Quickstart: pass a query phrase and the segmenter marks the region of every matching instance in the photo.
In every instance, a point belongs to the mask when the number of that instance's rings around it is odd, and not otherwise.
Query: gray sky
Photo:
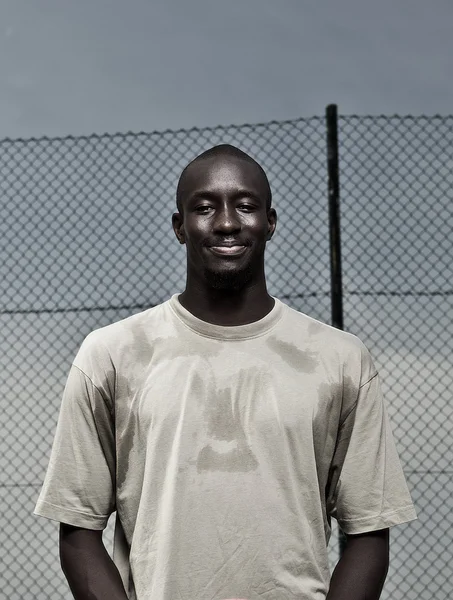
[[[378,114],[448,114],[452,112],[453,1],[445,0],[381,0],[377,2],[358,0],[325,0],[321,2],[301,0],[230,0],[226,2],[203,0],[0,0],[0,137],[78,134],[202,126],[306,117],[322,114],[327,103],[338,102],[341,113]]]

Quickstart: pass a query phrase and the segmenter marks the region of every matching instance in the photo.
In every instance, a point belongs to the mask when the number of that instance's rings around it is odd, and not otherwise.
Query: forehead
[[[198,161],[189,167],[184,185],[184,192],[187,197],[203,191],[208,191],[214,193],[227,193],[229,190],[233,192],[238,189],[249,190],[259,196],[267,195],[267,183],[261,171],[255,163],[235,157],[216,157]]]

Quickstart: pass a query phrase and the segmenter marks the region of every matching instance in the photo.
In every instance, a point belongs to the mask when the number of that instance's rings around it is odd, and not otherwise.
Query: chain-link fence
[[[340,119],[340,132],[344,307],[344,328],[359,335],[370,349],[382,374],[384,392],[387,400],[400,455],[420,520],[394,529],[391,565],[384,598],[425,599],[451,599],[453,595],[453,435],[452,419],[453,395],[452,358],[453,338],[453,118],[348,117]]]
[[[2,376],[0,454],[0,600],[71,599],[58,559],[58,525],[31,515],[48,462],[62,393],[71,362],[83,338],[92,330],[166,300],[185,287],[185,248],[178,243],[171,226],[177,177],[190,159],[216,143],[233,143],[254,156],[268,173],[279,218],[276,232],[265,253],[268,291],[291,306],[325,322],[330,322],[330,285],[325,122],[323,117],[259,125],[145,134],[106,135],[74,138],[0,141],[1,372]],[[393,532],[391,569],[382,598],[396,600],[445,600],[452,596],[452,435],[448,420],[451,414],[452,288],[452,118],[349,118],[340,118],[340,171],[345,300],[345,328],[359,335],[369,347],[381,371],[398,446],[420,521],[397,527]],[[337,543],[333,535],[330,556],[333,564],[337,558]],[[110,548],[112,528],[106,529],[106,542]]]

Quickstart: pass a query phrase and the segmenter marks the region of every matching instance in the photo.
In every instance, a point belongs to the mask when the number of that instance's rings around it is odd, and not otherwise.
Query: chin
[[[239,271],[213,271],[206,268],[204,272],[205,279],[209,286],[215,289],[232,290],[238,291],[244,288],[253,279],[253,275],[250,269],[246,268]]]

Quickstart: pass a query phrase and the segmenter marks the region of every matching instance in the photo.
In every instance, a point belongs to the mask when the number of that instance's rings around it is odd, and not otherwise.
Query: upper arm
[[[76,539],[80,539],[84,537],[91,538],[98,538],[102,539],[102,530],[95,530],[79,527],[74,526],[66,523],[60,522],[59,534],[60,536],[60,544],[62,540],[63,541],[68,542]]]
[[[349,397],[347,404],[352,406],[341,423],[338,432],[334,454],[331,462],[327,495],[327,513],[336,519],[344,533],[356,534],[384,529],[416,518],[415,512],[397,451],[385,402],[382,395],[380,380],[368,351],[362,348],[362,378],[343,393]]]
[[[346,534],[347,545],[348,549],[355,548],[362,553],[363,558],[379,557],[379,559],[388,563],[390,538],[388,527],[383,529],[357,534]]]
[[[102,530],[94,530],[78,527],[64,523],[60,523],[59,534],[59,552],[61,564],[64,571],[73,564],[82,562],[87,558],[91,558],[96,554],[96,550],[103,546],[102,534]]]
[[[72,366],[66,383],[49,463],[43,486],[35,510],[36,514],[78,527],[101,530],[105,528],[110,515],[115,509],[115,440],[113,416],[103,394],[85,373],[76,366]]]

